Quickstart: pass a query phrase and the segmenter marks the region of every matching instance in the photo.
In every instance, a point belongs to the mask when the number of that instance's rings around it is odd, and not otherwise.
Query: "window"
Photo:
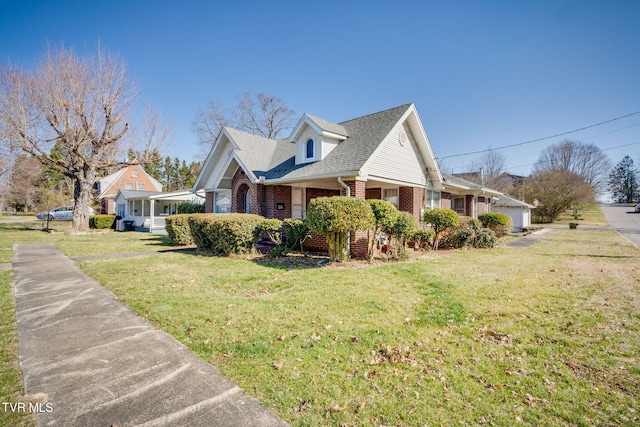
[[[308,139],[306,143],[306,159],[313,159],[314,157],[314,143],[313,139]]]
[[[431,209],[440,208],[441,206],[441,193],[437,191],[435,191],[427,190],[426,194],[425,207],[427,209]]]
[[[222,191],[218,191],[214,192],[214,213],[231,213],[231,190],[224,190]]]
[[[139,171],[137,169],[133,169],[132,172],[132,177],[138,177],[139,175]]]
[[[125,217],[125,205],[124,203],[122,204],[118,204],[117,207],[117,216],[119,216],[123,218]]]
[[[251,190],[249,187],[246,191],[245,196],[245,201],[244,199],[245,204],[245,208],[244,213],[252,213],[252,207],[251,194]]]
[[[389,189],[383,189],[383,200],[384,200],[392,204],[398,208],[398,189],[396,188],[393,188]]]
[[[144,188],[144,184],[137,184],[136,187],[136,189],[140,191],[144,191],[145,187]]]
[[[452,202],[453,208],[459,215],[465,215],[465,200],[462,196],[458,198],[453,198]]]
[[[128,183],[126,184],[125,185],[125,189],[128,190],[132,190],[133,188],[133,184]]]

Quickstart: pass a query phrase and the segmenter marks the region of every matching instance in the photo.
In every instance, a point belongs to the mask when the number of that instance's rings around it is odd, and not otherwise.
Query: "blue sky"
[[[640,111],[640,2],[632,0],[472,1],[224,1],[44,1],[0,0],[0,63],[33,64],[48,44],[73,47],[80,53],[92,52],[98,44],[123,58],[140,87],[139,104],[148,103],[176,127],[166,154],[190,161],[201,154],[191,122],[211,99],[233,105],[238,94],[248,91],[279,96],[300,115],[306,112],[336,123],[414,101],[434,151],[447,172],[462,172],[476,156],[445,157],[469,152],[512,145],[569,131]],[[640,165],[640,113],[611,123],[565,136],[599,145],[616,164],[627,153]],[[510,173],[527,174],[542,148],[563,138],[559,137],[503,150]]]

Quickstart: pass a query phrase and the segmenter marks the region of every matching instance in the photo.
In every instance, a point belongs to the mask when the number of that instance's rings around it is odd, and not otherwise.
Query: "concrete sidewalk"
[[[167,334],[156,329],[121,302],[111,293],[83,272],[51,244],[22,244],[14,246],[15,289],[20,363],[24,378],[25,394],[42,396],[41,412],[37,416],[37,426],[283,426],[287,424],[211,366]]]
[[[539,240],[545,237],[554,230],[551,228],[543,228],[532,233],[522,237],[520,237],[507,243],[505,246],[515,248],[525,248],[530,246]]]

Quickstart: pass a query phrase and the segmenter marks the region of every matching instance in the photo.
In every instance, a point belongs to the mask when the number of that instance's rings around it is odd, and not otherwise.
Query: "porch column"
[[[424,188],[416,187],[399,187],[398,208],[399,210],[411,213],[419,223],[421,221],[420,214],[425,202],[425,193]]]
[[[155,206],[155,200],[151,199],[150,199],[150,226],[149,230],[150,232],[153,230],[154,226],[154,211],[155,209],[154,204]]]

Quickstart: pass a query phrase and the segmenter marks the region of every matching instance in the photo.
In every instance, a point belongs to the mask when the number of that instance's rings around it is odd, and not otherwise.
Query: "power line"
[[[491,148],[483,150],[452,155],[446,156],[439,159],[440,161],[448,158],[459,157],[470,155],[483,153],[491,151],[509,148],[533,143],[555,138],[588,129],[599,126],[629,117],[635,115],[640,114],[640,110],[635,112],[618,117],[605,121],[577,129],[553,135],[537,139],[514,144],[504,146],[495,148]]]
[[[602,151],[606,151],[615,149],[629,146],[633,145],[640,144],[640,142],[633,142],[635,143],[631,143],[617,146],[604,149],[600,150]]]

